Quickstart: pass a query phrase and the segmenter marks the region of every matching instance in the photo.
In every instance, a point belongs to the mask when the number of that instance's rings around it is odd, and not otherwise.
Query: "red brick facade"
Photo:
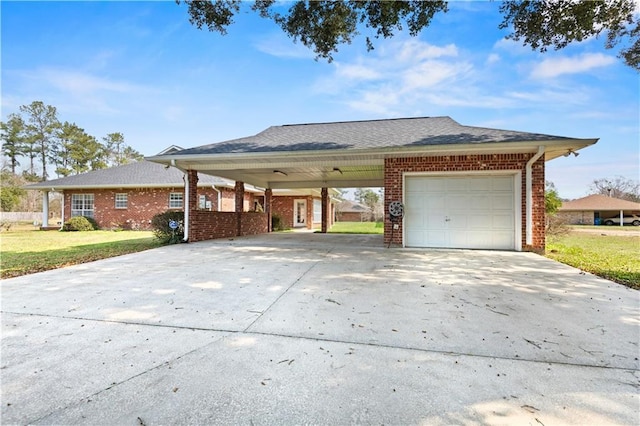
[[[94,194],[94,218],[100,227],[106,229],[113,229],[120,228],[124,229],[145,230],[150,229],[151,218],[155,215],[169,210],[169,198],[171,193],[177,193],[184,194],[184,187],[176,187],[172,188],[140,188],[64,190],[64,217],[66,222],[71,216],[71,204],[72,194]],[[218,192],[210,187],[199,187],[196,193],[196,205],[199,204],[200,196],[205,196],[207,202],[211,202],[211,211],[223,211],[230,212],[234,211],[235,193],[233,189],[225,188],[216,188],[220,193],[221,207],[218,206]],[[127,194],[127,208],[115,208],[116,194]],[[254,205],[254,194],[245,192],[244,210],[248,211],[250,206]],[[174,210],[182,210],[181,207]]]
[[[460,155],[425,157],[397,158],[390,158],[385,160],[385,213],[391,201],[403,200],[403,177],[404,173],[421,172],[485,172],[510,170],[510,171],[522,171],[521,195],[522,210],[522,249],[528,251],[543,251],[545,245],[544,164],[543,156],[532,165],[533,225],[533,245],[526,245],[526,188],[525,167],[527,162],[534,154],[483,154],[481,155]],[[391,238],[392,225],[387,214],[385,216],[384,243],[388,244]],[[402,245],[402,222],[399,229],[393,232],[393,243]]]

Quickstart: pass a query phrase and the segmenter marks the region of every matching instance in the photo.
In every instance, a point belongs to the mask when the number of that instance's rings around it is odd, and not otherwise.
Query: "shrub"
[[[288,229],[280,216],[276,214],[272,214],[272,230],[275,231],[283,231]]]
[[[557,215],[547,215],[546,235],[548,239],[553,240],[566,235],[570,233],[570,229],[567,225],[567,222],[565,218],[561,216]]]
[[[180,241],[184,238],[184,212],[180,211],[168,211],[155,215],[152,219],[151,224],[154,236],[163,243],[176,243]],[[172,220],[179,226],[175,230],[170,227],[169,224]]]
[[[65,222],[63,229],[65,231],[92,231],[98,229],[97,223],[94,219],[83,216],[78,216],[74,217]]]

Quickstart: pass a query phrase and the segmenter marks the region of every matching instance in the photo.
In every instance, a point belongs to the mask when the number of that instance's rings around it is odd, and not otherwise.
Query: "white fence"
[[[41,222],[42,220],[42,212],[0,212],[0,221],[17,222],[32,222],[36,221]]]

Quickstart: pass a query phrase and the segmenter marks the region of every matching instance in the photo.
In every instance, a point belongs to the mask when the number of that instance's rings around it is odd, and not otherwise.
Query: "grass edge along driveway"
[[[634,235],[624,236],[604,235],[579,232],[572,232],[567,235],[559,237],[548,238],[546,248],[546,257],[629,287],[640,291],[640,238]]]
[[[40,231],[12,231],[0,233],[0,278],[8,278],[121,255],[158,247],[162,244],[148,231],[100,231],[78,232]],[[636,236],[622,236],[600,235],[574,232],[566,236],[548,239],[546,257],[610,280],[640,291],[640,239]],[[331,232],[346,233],[382,233],[382,229],[375,222],[343,223],[338,222],[332,227]]]
[[[162,246],[150,231],[98,231],[76,232],[44,231],[12,231],[0,233],[0,278],[9,278],[117,256],[141,251]]]

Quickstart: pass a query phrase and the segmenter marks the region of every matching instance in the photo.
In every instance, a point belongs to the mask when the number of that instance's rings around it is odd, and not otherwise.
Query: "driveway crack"
[[[324,260],[322,258],[314,263],[296,279],[268,306],[263,312],[242,331],[245,332],[250,332],[250,329],[259,321],[263,318],[266,313],[270,311],[273,306],[279,302],[281,298],[287,294],[291,288],[292,288],[299,282],[312,270],[319,264]],[[333,249],[333,248],[327,250],[323,255],[324,258],[330,254]]]

